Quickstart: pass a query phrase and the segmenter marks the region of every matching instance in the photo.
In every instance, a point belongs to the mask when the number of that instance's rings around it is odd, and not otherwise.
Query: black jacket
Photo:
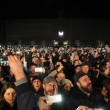
[[[17,98],[18,110],[38,110],[37,104],[38,98],[37,94],[36,96],[35,93],[32,88],[30,84],[27,82],[25,83],[24,83],[16,87],[17,93]]]
[[[40,96],[44,96],[44,94],[35,95],[35,93],[32,88],[28,82],[27,82],[25,83],[24,83],[16,87],[17,93],[17,98],[18,110],[39,110],[38,107],[37,103],[39,99]],[[59,102],[59,104],[57,103],[53,104],[52,105],[52,110],[62,110],[60,104]]]
[[[17,103],[15,102],[12,108],[6,101],[4,101],[0,103],[0,110],[18,110],[17,107]]]
[[[103,99],[103,97],[99,94],[95,93],[97,92],[93,92],[89,95],[91,96],[88,96],[83,92],[76,86],[74,86],[72,91],[71,92],[71,97],[70,98],[68,108],[69,106],[69,110],[76,110],[77,107],[81,105],[86,106],[90,108],[99,108],[106,107],[106,103]],[[105,110],[107,110],[106,108]]]

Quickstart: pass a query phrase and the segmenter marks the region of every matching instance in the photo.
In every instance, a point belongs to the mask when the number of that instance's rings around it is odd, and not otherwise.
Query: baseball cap
[[[43,80],[43,84],[44,84],[54,81],[56,82],[56,79],[52,76],[46,76]]]

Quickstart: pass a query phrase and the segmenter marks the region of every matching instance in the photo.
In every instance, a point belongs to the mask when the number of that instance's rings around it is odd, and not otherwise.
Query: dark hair
[[[109,97],[110,99],[110,79],[105,80],[103,81],[103,85],[106,89],[107,90],[107,94]]]
[[[10,82],[6,82],[3,87],[0,94],[0,96],[3,100],[4,94],[8,88],[12,88],[15,89],[15,85],[14,84]]]

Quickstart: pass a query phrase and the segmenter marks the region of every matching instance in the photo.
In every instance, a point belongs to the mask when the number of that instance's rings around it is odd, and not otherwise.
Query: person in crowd
[[[19,110],[17,109],[16,96],[16,92],[14,84],[13,84],[9,82],[5,83],[1,91],[0,98],[1,96],[0,106],[0,110]]]
[[[93,88],[98,88],[96,87],[97,79],[95,73],[91,68],[91,66],[89,62],[83,62],[81,65],[81,71],[88,75],[92,82]]]
[[[81,65],[81,72],[82,70],[85,74],[89,74],[90,70],[90,63],[88,62],[83,62]]]
[[[72,82],[68,79],[62,79],[60,82],[60,86],[62,87],[63,91],[67,92],[70,91],[73,86]]]
[[[110,79],[107,79],[103,81],[103,86],[101,92],[102,95],[104,99],[107,103],[106,107],[107,105],[107,110],[110,110]]]
[[[36,76],[32,76],[32,78],[31,83],[36,95],[38,95],[42,94],[43,90],[42,85],[42,80],[39,76],[35,75]]]
[[[69,105],[69,110],[74,110],[81,106],[84,106],[89,109],[92,108],[96,108],[98,109],[104,107],[106,108],[105,103],[107,103],[103,100],[102,96],[93,90],[92,83],[90,79],[87,74],[86,75],[85,73],[81,71],[79,72],[78,73],[74,75],[74,78],[75,84],[71,93],[71,95],[69,103],[68,107]]]
[[[109,60],[110,58],[110,47],[109,46],[105,48],[106,51],[105,56],[105,60]]]
[[[74,62],[75,60],[79,62],[77,63],[80,64],[82,63],[79,57],[78,53],[77,52],[74,56]]]
[[[40,106],[36,104],[38,103],[36,102],[40,102],[38,101],[40,100],[36,101],[36,99],[35,94],[34,94],[32,89],[30,85],[27,80],[27,78],[23,70],[23,65],[19,58],[15,57],[17,56],[10,56],[12,55],[8,56],[8,59],[11,71],[12,71],[15,77],[16,81],[15,83],[18,97],[17,98],[18,110],[33,110],[39,108],[40,110]],[[44,91],[43,93],[45,94],[41,95],[44,97],[48,95],[52,95],[57,94],[57,84],[55,78],[52,76],[48,76],[44,78],[43,81],[43,87]],[[52,104],[52,110],[56,110],[59,108],[57,108],[58,106],[54,104]],[[47,107],[48,105],[50,109],[50,105],[46,104]],[[45,102],[45,101],[46,100],[42,101]]]
[[[79,73],[77,72],[81,71],[81,65],[76,65],[74,68],[75,73]]]
[[[105,66],[106,68],[110,69],[110,60],[109,59],[107,60],[103,59],[105,60],[101,63],[101,67]]]
[[[97,86],[100,88],[104,87],[103,86],[103,81],[107,79],[110,79],[110,69],[105,66],[102,66],[100,70],[100,72],[97,78]]]
[[[101,92],[102,96],[103,96],[105,101],[110,104],[110,95],[109,97],[110,93],[110,80],[108,79],[107,79],[103,81],[103,86]]]
[[[74,67],[81,64],[79,61],[80,60],[75,60],[74,59],[73,64]]]
[[[62,110],[68,110],[68,106],[69,102],[68,99],[69,101],[69,97],[72,97],[70,95],[71,89],[72,91],[73,86],[72,82],[68,79],[64,79],[60,81],[60,89],[58,89],[59,94],[63,95],[62,96]]]
[[[57,84],[55,78],[52,76],[48,76],[44,78],[43,81],[43,90],[44,90],[42,95],[39,97],[38,104],[38,108],[41,110],[43,110],[48,108],[49,110],[53,110],[52,107],[52,102],[51,104],[47,104],[45,97],[47,97],[49,95],[53,95],[57,94]],[[43,102],[43,106],[42,104]]]
[[[65,77],[65,73],[61,72],[60,72],[56,75],[56,79],[59,86],[60,86],[60,81],[64,79],[65,79],[66,75]]]
[[[29,74],[28,72],[29,75],[34,75],[36,73],[35,70],[35,68],[38,66],[36,64],[32,63],[29,68],[29,72],[28,70]]]

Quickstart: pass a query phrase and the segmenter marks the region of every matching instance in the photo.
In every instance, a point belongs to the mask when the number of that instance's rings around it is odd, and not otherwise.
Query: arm
[[[37,104],[35,96],[33,91],[32,90],[31,86],[30,85],[27,80],[27,79],[23,70],[23,65],[19,58],[16,57],[18,56],[8,56],[8,60],[10,67],[10,69],[14,76],[15,76],[16,82],[15,82],[17,94],[17,98],[18,110],[32,110]]]
[[[49,76],[53,76],[53,77],[57,75],[57,73],[58,73],[63,69],[63,65],[60,65],[57,69],[53,70],[49,75]]]

